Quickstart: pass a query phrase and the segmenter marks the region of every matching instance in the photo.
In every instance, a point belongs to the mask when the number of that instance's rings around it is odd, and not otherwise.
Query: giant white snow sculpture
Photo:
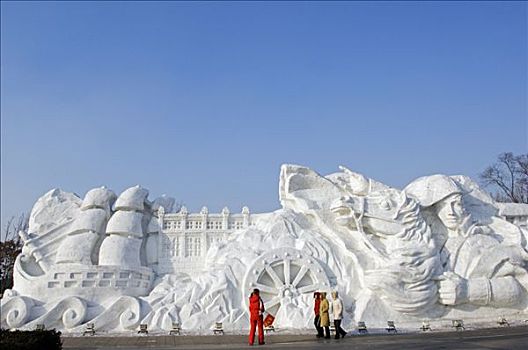
[[[460,318],[494,322],[498,316],[524,320],[528,315],[527,227],[528,205],[497,204],[470,179],[463,176],[434,175],[415,180],[402,190],[395,189],[342,167],[340,172],[322,176],[304,166],[285,165],[281,168],[279,194],[282,208],[272,213],[250,214],[246,207],[237,215],[225,208],[220,214],[209,213],[205,206],[200,213],[188,213],[184,206],[173,213],[174,199],[163,196],[152,201],[148,200],[148,191],[138,186],[127,189],[118,196],[104,187],[90,190],[82,200],[75,195],[54,189],[39,199],[32,210],[28,232],[19,232],[25,244],[14,268],[15,287],[3,293],[1,327],[25,329],[40,324],[70,332],[80,331],[85,323],[94,322],[98,330],[123,331],[147,322],[151,330],[168,330],[175,321],[190,330],[208,329],[217,321],[223,322],[226,329],[239,330],[248,327],[247,299],[252,288],[259,288],[268,312],[276,316],[276,327],[300,329],[312,326],[312,292],[337,290],[343,298],[345,309],[345,325],[361,320],[382,327],[388,318],[409,325],[425,320]]]

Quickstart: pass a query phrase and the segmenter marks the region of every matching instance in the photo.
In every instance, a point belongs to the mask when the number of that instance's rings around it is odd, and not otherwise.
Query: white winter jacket
[[[341,320],[343,316],[343,305],[341,299],[337,298],[337,299],[331,301],[331,308],[334,321],[335,320]]]

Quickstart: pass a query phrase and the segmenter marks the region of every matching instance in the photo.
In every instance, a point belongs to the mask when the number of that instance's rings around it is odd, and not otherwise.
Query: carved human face
[[[465,216],[465,212],[462,203],[462,198],[461,194],[452,194],[436,204],[437,215],[441,221],[448,229],[452,230],[456,230],[462,223]]]

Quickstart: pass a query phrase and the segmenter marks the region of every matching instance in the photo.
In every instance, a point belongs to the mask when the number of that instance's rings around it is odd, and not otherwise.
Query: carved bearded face
[[[436,208],[437,216],[446,227],[451,230],[455,230],[460,227],[466,215],[462,203],[462,196],[458,192],[447,197],[441,201],[436,204]]]

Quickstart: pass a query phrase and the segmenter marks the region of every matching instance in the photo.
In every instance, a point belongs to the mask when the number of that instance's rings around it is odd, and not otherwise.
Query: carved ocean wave
[[[34,329],[39,324],[44,324],[46,328],[51,329],[51,328],[64,329],[70,329],[82,323],[85,319],[87,308],[86,302],[78,297],[70,296],[61,300],[49,308],[47,304],[43,307],[48,311],[20,328],[24,329]]]
[[[89,320],[85,320],[84,324],[89,323],[94,323],[97,330],[103,329],[106,331],[121,331],[134,329],[138,326],[140,319],[140,303],[138,299],[130,296],[122,296],[106,307],[104,311],[99,314],[95,317]],[[84,330],[82,325],[71,331],[80,331]]]
[[[31,309],[34,304],[33,300],[29,298],[20,296],[15,296],[11,297],[3,297],[1,306],[2,312],[0,313],[1,317],[1,327],[4,329],[17,328],[23,326],[27,322],[29,318],[31,313]]]

